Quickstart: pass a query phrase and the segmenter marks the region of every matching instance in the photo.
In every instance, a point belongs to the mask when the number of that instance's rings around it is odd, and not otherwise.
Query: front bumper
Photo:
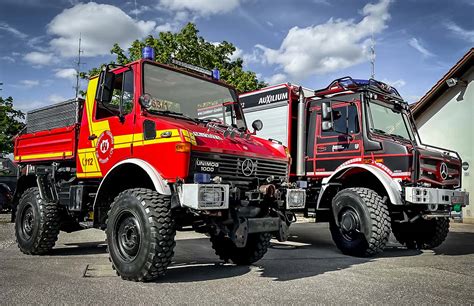
[[[405,187],[405,200],[410,203],[415,204],[423,204],[427,205],[431,204],[446,205],[452,206],[457,205],[465,206],[469,204],[469,194],[468,192],[445,189],[428,188],[420,187]]]

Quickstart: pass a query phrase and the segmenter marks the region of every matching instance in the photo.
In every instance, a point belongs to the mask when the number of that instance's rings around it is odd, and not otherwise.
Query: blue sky
[[[83,40],[83,71],[113,59],[108,52],[115,41],[126,47],[132,40],[162,31],[176,31],[189,20],[196,23],[201,35],[211,42],[230,41],[238,48],[233,57],[243,57],[246,68],[255,71],[260,78],[270,83],[292,82],[314,89],[325,87],[333,79],[348,75],[358,78],[368,78],[370,74],[369,53],[372,32],[376,42],[376,78],[394,85],[409,102],[415,101],[434,85],[437,80],[474,45],[474,0],[375,0],[371,1],[353,0],[299,0],[294,1],[272,0],[145,0],[82,2],[71,0],[1,0],[0,21],[0,82],[4,83],[0,96],[13,96],[17,108],[26,110],[74,97],[74,67],[79,32]],[[87,85],[83,81],[82,90]]]

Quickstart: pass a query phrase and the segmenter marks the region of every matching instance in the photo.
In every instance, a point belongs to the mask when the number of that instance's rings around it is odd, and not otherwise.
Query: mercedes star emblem
[[[440,165],[440,169],[439,167],[441,177],[444,181],[445,180],[448,178],[448,168],[446,164],[447,163],[442,162]]]
[[[247,177],[252,175],[255,169],[255,165],[253,161],[250,159],[245,159],[242,164],[241,169],[242,169],[242,173]]]

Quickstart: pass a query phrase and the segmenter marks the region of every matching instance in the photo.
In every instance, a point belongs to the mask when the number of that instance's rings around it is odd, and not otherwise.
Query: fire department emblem
[[[97,142],[96,149],[96,153],[98,160],[100,163],[104,163],[108,162],[113,153],[114,149],[114,142],[112,133],[109,131],[104,131],[99,137]]]

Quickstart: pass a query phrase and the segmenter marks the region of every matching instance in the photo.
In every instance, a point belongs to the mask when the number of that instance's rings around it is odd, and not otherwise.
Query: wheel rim
[[[34,221],[35,221],[33,209],[31,205],[29,205],[23,210],[21,218],[21,231],[24,238],[28,240],[32,238],[34,227]]]
[[[126,211],[121,213],[118,217],[114,227],[115,231],[115,242],[118,247],[119,254],[124,261],[129,262],[133,261],[137,256],[139,252],[141,244],[141,230],[140,225],[136,216],[130,212]]]
[[[360,218],[358,214],[353,208],[348,208],[340,213],[339,222],[339,227],[342,235],[345,240],[352,241],[360,236]]]

